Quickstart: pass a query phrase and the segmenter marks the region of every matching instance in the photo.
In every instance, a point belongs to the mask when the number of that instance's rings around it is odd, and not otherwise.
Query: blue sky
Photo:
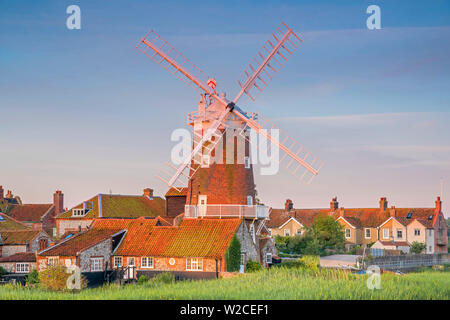
[[[237,78],[280,22],[284,21],[303,39],[303,43],[255,102],[243,98],[241,105],[247,111],[258,111],[275,122],[327,163],[320,175],[309,187],[299,183],[284,171],[274,177],[256,176],[257,189],[264,203],[280,208],[286,198],[292,198],[296,207],[325,207],[335,194],[343,207],[377,207],[379,197],[384,196],[395,206],[433,206],[435,198],[440,192],[440,178],[444,181],[443,205],[447,215],[450,210],[450,131],[450,3],[446,1],[253,1],[196,2],[166,1],[73,1],[0,1],[0,135],[3,139],[0,154],[0,185],[22,196],[24,202],[49,202],[54,189],[63,189],[68,207],[100,192],[138,194],[145,187],[153,187],[157,194],[164,194],[167,188],[154,178],[170,155],[172,129],[186,127],[186,114],[196,109],[197,93],[143,56],[135,47],[141,37],[152,27],[205,72],[218,80],[218,88],[233,97],[238,91]],[[66,7],[75,3],[81,7],[82,30],[67,30]],[[381,7],[381,30],[368,30],[366,9],[371,3]]]

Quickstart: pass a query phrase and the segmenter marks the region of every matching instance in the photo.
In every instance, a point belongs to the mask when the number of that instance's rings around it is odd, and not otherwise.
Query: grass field
[[[64,292],[50,292],[35,288],[30,288],[8,285],[0,287],[0,299],[135,299],[258,299],[280,299],[284,300],[301,299],[441,299],[449,300],[450,296],[450,273],[430,271],[408,274],[404,276],[397,276],[390,274],[382,274],[381,279],[381,290],[369,290],[366,285],[367,275],[356,275],[328,270],[321,270],[315,273],[294,269],[279,268],[257,272],[228,279],[195,281],[185,281],[166,284],[149,282],[142,285],[133,284],[120,287],[115,285],[105,286],[100,288],[86,289],[78,293]]]

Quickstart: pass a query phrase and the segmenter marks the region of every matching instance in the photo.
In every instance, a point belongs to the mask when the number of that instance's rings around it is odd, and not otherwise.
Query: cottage
[[[30,272],[34,269],[36,269],[36,254],[32,252],[19,252],[21,253],[16,253],[10,256],[0,258],[0,267],[3,267],[7,272],[11,273],[22,274],[26,274]]]
[[[0,257],[7,257],[13,255],[17,253],[30,252],[34,252],[45,249],[49,244],[51,239],[49,235],[44,231],[38,230],[16,230],[12,231],[0,231]]]
[[[49,235],[56,236],[56,226],[55,217],[64,211],[63,206],[63,193],[59,190],[56,191],[53,196],[53,203],[41,204],[23,204],[19,197],[14,197],[10,190],[5,197],[3,194],[3,189],[0,185],[0,212],[6,214],[16,220],[21,222],[34,229],[43,230]]]
[[[73,233],[87,230],[96,218],[137,218],[146,216],[149,217],[163,216],[165,212],[165,200],[160,197],[153,196],[153,189],[146,188],[143,195],[127,195],[99,194],[63,213],[57,216],[56,220],[57,236],[61,237],[68,232]]]

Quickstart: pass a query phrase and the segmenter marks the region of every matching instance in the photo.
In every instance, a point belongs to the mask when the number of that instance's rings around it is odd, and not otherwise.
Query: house
[[[31,229],[27,230],[0,231],[0,257],[7,257],[13,255],[17,253],[30,252],[34,252],[45,249],[50,242],[51,238],[45,231],[41,230],[32,230]]]
[[[185,208],[188,188],[183,187],[178,189],[171,187],[165,195],[166,203],[166,207],[165,216],[174,218],[185,211]]]
[[[67,211],[57,216],[56,221],[57,236],[60,238],[68,232],[78,232],[86,230],[93,222],[97,218],[131,218],[164,216],[165,212],[165,200],[160,197],[153,196],[153,189],[145,188],[143,195],[127,195],[105,194],[99,194],[87,200]]]
[[[394,250],[401,251],[406,254],[410,252],[410,246],[408,242],[404,241],[395,241],[391,240],[385,241],[378,240],[373,244],[371,248],[375,249]]]
[[[427,247],[426,253],[438,253],[447,252],[448,243],[446,222],[442,210],[442,203],[439,196],[435,202],[435,206],[428,208],[397,208],[392,205],[389,209],[386,197],[380,197],[378,208],[348,208],[340,207],[336,197],[331,200],[329,209],[293,209],[292,202],[287,199],[284,210],[273,208],[267,223],[272,235],[291,236],[299,234],[307,227],[320,215],[332,216],[342,225],[345,236],[347,250],[355,246],[369,247],[380,239],[379,247],[382,243],[398,242],[402,243],[406,242],[410,244],[415,241],[426,243]]]
[[[219,219],[207,218],[205,219],[183,219],[179,226],[155,226],[150,229],[145,226],[141,226],[136,222],[130,226],[122,241],[113,254],[113,264],[114,268],[131,267],[134,277],[145,275],[151,277],[158,273],[166,271],[171,272],[178,278],[217,278],[219,273],[227,271],[226,266],[226,254],[232,238],[236,235],[241,244],[241,265],[249,259],[261,262],[260,254],[257,250],[247,226],[243,219],[230,218],[226,219]],[[109,223],[98,220],[94,228],[102,227],[101,223]],[[264,250],[271,253],[274,248],[269,250],[264,245]]]
[[[3,267],[8,273],[26,274],[30,272],[34,269],[36,269],[36,254],[33,252],[19,252],[21,253],[16,253],[10,256],[0,258],[0,267]]]
[[[56,191],[53,196],[53,203],[41,204],[23,204],[19,197],[13,197],[11,191],[8,191],[7,195],[3,197],[3,189],[0,185],[0,212],[1,212],[37,230],[44,230],[48,235],[56,236],[56,226],[55,217],[64,211],[63,206],[63,193],[59,190]]]

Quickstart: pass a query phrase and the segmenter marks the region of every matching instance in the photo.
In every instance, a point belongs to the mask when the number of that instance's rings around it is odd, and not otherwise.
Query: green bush
[[[225,255],[226,259],[226,268],[228,272],[232,272],[239,271],[240,267],[241,251],[241,244],[238,238],[237,238],[235,234],[231,240],[229,247]]]
[[[141,275],[138,279],[138,284],[141,285],[148,282],[149,280],[149,278],[147,276],[143,275]]]
[[[2,276],[7,274],[8,273],[6,269],[1,266],[0,267],[0,277],[2,277]]]
[[[262,265],[258,262],[253,260],[248,260],[246,266],[246,272],[250,272],[249,273],[258,271],[263,269]]]
[[[299,262],[304,265],[302,266],[305,268],[314,271],[318,271],[320,266],[320,258],[319,256],[311,255],[306,255],[298,259],[298,263]]]
[[[426,244],[424,243],[422,243],[415,241],[411,243],[410,249],[411,253],[415,254],[419,254],[424,252],[426,248]]]
[[[40,272],[38,277],[39,283],[41,288],[48,290],[55,291],[65,291],[70,289],[67,286],[67,281],[71,274],[72,273],[67,273],[67,268],[64,266],[56,266],[54,267],[50,267]],[[85,277],[81,275],[80,284],[82,289],[87,287],[87,281]]]
[[[39,284],[39,274],[36,269],[33,269],[26,277],[25,281],[27,285],[32,286]]]
[[[156,284],[168,284],[173,283],[175,282],[175,278],[173,274],[170,272],[163,272],[156,275],[156,276],[152,278],[152,281]]]

